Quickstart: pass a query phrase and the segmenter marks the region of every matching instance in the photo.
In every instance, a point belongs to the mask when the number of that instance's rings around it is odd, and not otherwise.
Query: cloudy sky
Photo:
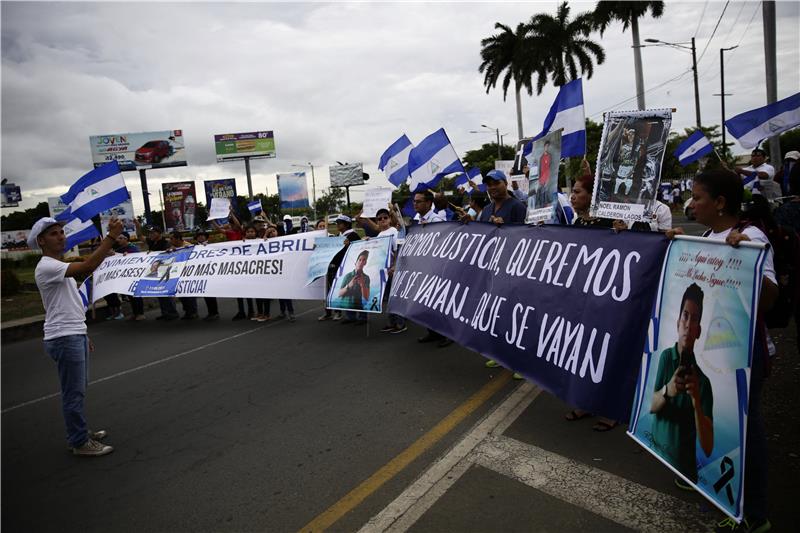
[[[2,1],[2,177],[22,186],[24,209],[61,193],[91,166],[89,135],[179,129],[184,131],[189,166],[148,171],[149,188],[155,192],[161,182],[195,179],[199,190],[204,179],[235,177],[240,192],[247,193],[243,162],[215,163],[213,134],[273,129],[278,158],[252,161],[254,191],[276,193],[275,173],[296,171],[292,164],[314,163],[317,194],[329,186],[327,166],[337,161],[362,162],[372,177],[369,187],[387,183],[376,167],[380,153],[404,131],[414,143],[443,126],[460,154],[494,139],[494,133],[469,133],[485,124],[499,128],[508,145],[516,141],[514,98],[504,102],[501,91],[486,93],[478,70],[481,39],[494,33],[495,21],[513,26],[539,12],[555,13],[557,2],[501,3],[327,3],[58,3]],[[766,104],[761,2],[701,2],[668,2],[663,18],[640,21],[641,37],[681,42],[697,36],[703,125],[719,124],[719,47],[740,46],[725,56],[728,115]],[[615,23],[601,39],[608,58],[584,84],[586,115],[599,121],[606,110],[636,108],[631,36]],[[673,130],[695,125],[690,53],[666,47],[643,48],[647,107],[675,107]],[[800,62],[797,41],[800,14],[799,2],[777,2],[778,98],[784,98],[800,89]],[[557,90],[548,86],[542,95],[522,98],[524,134],[537,134]],[[124,173],[139,213],[143,205],[137,172]],[[570,2],[573,14],[593,8],[594,2]]]

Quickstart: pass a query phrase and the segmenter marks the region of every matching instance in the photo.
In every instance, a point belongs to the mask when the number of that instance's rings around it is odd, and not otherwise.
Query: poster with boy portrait
[[[394,237],[381,237],[365,240],[361,240],[350,243],[327,297],[327,307],[332,309],[374,313],[381,313],[384,290],[391,258],[390,254],[393,246]]]
[[[593,216],[628,221],[645,221],[652,215],[661,177],[661,168],[671,123],[671,109],[658,109],[640,111],[614,112],[606,113],[597,164],[591,208]]]
[[[536,224],[547,221],[553,218],[553,202],[558,189],[559,166],[561,151],[561,138],[562,130],[558,129],[533,142],[531,152],[527,157],[527,163],[529,168],[528,185],[528,197],[526,217],[526,223]]]
[[[743,245],[735,248],[724,243],[697,238],[678,238],[671,243],[663,267],[651,330],[640,370],[628,434],[641,445],[724,512],[738,520],[742,519],[747,412],[755,330],[755,313],[760,292],[764,252],[763,245]]]

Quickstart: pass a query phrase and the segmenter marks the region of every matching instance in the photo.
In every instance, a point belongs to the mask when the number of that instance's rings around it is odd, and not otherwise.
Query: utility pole
[[[721,113],[722,135],[722,141],[723,157],[727,149],[726,138],[726,132],[725,121],[726,117],[725,110],[725,97],[732,94],[725,93],[724,68],[724,52],[732,50],[738,47],[738,45],[728,48],[720,48],[720,78],[721,90],[720,94],[714,94],[721,97]]]
[[[777,100],[777,79],[776,56],[776,39],[775,4],[774,0],[765,0],[762,4],[763,27],[764,39],[766,84],[767,104],[774,104]],[[781,153],[779,135],[769,137],[770,161],[771,165],[779,165],[781,162]]]
[[[140,167],[139,173],[142,190],[143,197],[143,201],[145,213],[145,220],[147,224],[152,223],[151,218],[151,210],[149,200],[149,195],[146,178],[146,169]]]
[[[693,68],[694,84],[695,102],[696,120],[696,124],[698,131],[701,127],[700,105],[699,92],[699,85],[697,63],[696,57],[696,53],[695,38],[692,36],[691,43],[692,60]]]
[[[246,174],[248,189],[249,201],[253,201],[253,193],[251,177],[250,162],[250,156],[245,156],[244,158]]]

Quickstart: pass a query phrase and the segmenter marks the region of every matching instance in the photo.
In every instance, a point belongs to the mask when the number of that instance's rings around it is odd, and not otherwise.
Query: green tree
[[[589,38],[595,26],[594,14],[590,12],[581,13],[570,20],[570,8],[567,2],[563,2],[558,8],[555,17],[545,13],[534,15],[529,22],[530,46],[537,50],[538,72],[546,71],[555,86],[560,86],[585,74],[587,78],[592,78],[595,60],[599,66],[606,60],[603,47]],[[539,76],[536,93],[541,93],[547,78]]]
[[[342,188],[330,188],[323,194],[317,197],[316,206],[317,215],[321,218],[328,215],[341,212],[345,195],[345,190]]]
[[[535,73],[538,77],[538,95],[544,85],[546,78],[546,73],[542,65],[537,59],[537,48],[531,45],[528,26],[522,22],[517,25],[516,30],[497,22],[494,28],[501,31],[481,41],[481,63],[478,71],[484,75],[484,84],[487,94],[496,86],[502,76],[503,99],[505,100],[512,81],[514,82],[518,134],[518,138],[523,138],[522,114],[521,105],[521,90],[525,88],[530,96],[532,92],[532,79]]]
[[[780,135],[779,138],[782,160],[788,151],[800,151],[800,128],[796,128],[785,132]],[[763,143],[763,148],[769,155],[769,142],[768,140]],[[776,167],[777,171],[778,166],[782,165],[782,161],[776,162],[770,161],[770,164]]]
[[[662,166],[661,178],[663,182],[679,178],[685,174],[694,174],[699,170],[700,166],[699,160],[686,166],[681,166],[677,158],[673,153],[679,144],[686,140],[689,136],[695,132],[697,128],[686,128],[683,133],[671,132],[668,141]],[[719,157],[715,154],[722,154],[722,149],[721,130],[719,125],[713,125],[713,126],[701,128],[705,135],[714,146],[715,152],[709,155],[705,163],[707,168],[720,165]]]
[[[1,215],[0,220],[3,231],[10,231],[31,229],[34,223],[40,218],[49,216],[49,207],[47,202],[40,202],[36,207],[10,213],[9,215]]]
[[[639,36],[638,19],[646,15],[648,10],[653,18],[660,18],[664,11],[664,1],[601,1],[597,3],[593,16],[596,26],[600,31],[601,36],[610,24],[615,20],[623,23],[623,32],[630,26],[632,35],[638,109],[645,110],[643,75],[642,69],[640,40]]]
[[[486,175],[489,171],[495,168],[495,162],[497,159],[497,143],[487,143],[482,145],[479,149],[467,151],[462,159],[462,161],[465,167],[478,167],[482,175]],[[500,149],[501,155],[503,160],[510,160],[515,158],[515,151],[513,147],[505,145],[501,145]]]

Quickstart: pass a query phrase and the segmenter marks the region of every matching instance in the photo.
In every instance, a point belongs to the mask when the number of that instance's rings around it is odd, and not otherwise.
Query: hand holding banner
[[[215,197],[211,198],[210,209],[208,215],[208,220],[224,220],[230,215],[231,203],[230,199],[226,198]]]
[[[375,188],[371,189],[367,189],[364,194],[364,201],[361,216],[367,218],[375,217],[379,209],[387,209],[391,201],[392,189],[388,188]]]

